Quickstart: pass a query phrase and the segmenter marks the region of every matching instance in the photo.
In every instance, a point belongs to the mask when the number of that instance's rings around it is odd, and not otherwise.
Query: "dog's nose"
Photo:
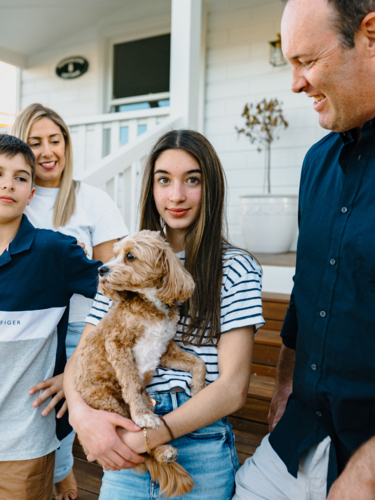
[[[103,265],[105,266],[102,266],[98,269],[100,277],[101,276],[103,276],[108,273],[110,269],[108,268],[110,267]]]

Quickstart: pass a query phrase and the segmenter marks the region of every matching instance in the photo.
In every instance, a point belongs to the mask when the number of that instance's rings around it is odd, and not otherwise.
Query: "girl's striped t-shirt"
[[[262,286],[262,275],[260,267],[250,255],[231,248],[224,253],[223,260],[223,276],[221,294],[221,333],[224,334],[232,330],[250,326],[255,326],[255,331],[265,323],[262,314],[261,292]],[[192,344],[184,345],[181,340],[184,326],[180,319],[174,341],[184,350],[200,357],[206,363],[206,384],[212,383],[219,378],[218,355],[217,347],[211,344],[197,346]],[[147,388],[149,393],[169,391],[174,388],[180,387],[190,396],[191,373],[182,371],[158,367],[151,382]],[[109,310],[113,302],[102,294],[98,292],[86,322],[96,326]],[[178,254],[183,264],[185,260],[184,251]]]

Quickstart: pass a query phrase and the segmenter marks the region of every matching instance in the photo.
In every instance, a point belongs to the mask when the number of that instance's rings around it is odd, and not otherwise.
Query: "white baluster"
[[[120,121],[115,121],[111,123],[110,144],[110,154],[118,150],[120,146]],[[118,181],[114,178],[106,183],[106,191],[117,205],[118,199]]]
[[[93,156],[94,164],[96,164],[100,161],[102,157],[103,147],[103,125],[102,123],[98,123],[94,125],[93,137],[94,141],[93,148]],[[89,169],[91,166],[90,164]]]
[[[120,146],[120,123],[119,121],[115,121],[111,123],[111,137],[110,142],[111,146],[110,149],[110,153],[112,153],[118,150]]]
[[[131,232],[135,232],[138,228],[137,225],[138,213],[138,209],[137,184],[137,174],[139,170],[139,160],[131,165],[131,200],[130,215],[131,213],[130,222]]]
[[[73,159],[74,163],[74,173],[82,172],[85,168],[86,143],[86,125],[79,125],[76,129],[75,138],[75,142],[76,148],[73,153],[74,153]]]
[[[131,166],[124,171],[122,178],[123,188],[123,207],[122,214],[129,231],[132,231],[131,226],[131,219],[132,215],[131,211],[132,203],[132,180],[131,175],[132,177]]]

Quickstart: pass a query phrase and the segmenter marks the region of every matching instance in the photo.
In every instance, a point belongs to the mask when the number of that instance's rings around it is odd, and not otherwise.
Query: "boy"
[[[59,442],[70,430],[66,414],[56,421],[53,410],[48,416],[42,416],[41,412],[48,403],[48,399],[38,408],[32,408],[33,395],[28,394],[29,388],[39,382],[63,372],[65,363],[65,341],[70,299],[74,292],[93,299],[97,288],[97,270],[101,263],[88,260],[82,248],[76,244],[76,240],[54,231],[35,229],[22,213],[34,195],[35,158],[29,146],[17,138],[0,134],[0,382],[0,499],[50,500],[52,495],[52,484],[55,450],[59,447]]]

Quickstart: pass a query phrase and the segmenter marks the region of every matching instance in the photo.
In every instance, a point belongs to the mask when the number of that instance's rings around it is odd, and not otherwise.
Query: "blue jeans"
[[[235,448],[234,438],[229,421],[225,418],[206,427],[181,437],[170,443],[178,449],[178,462],[192,475],[195,485],[190,493],[178,498],[185,500],[230,500],[234,493],[234,476],[239,467],[237,454]],[[131,470],[122,470],[118,472],[105,470],[99,500],[148,500],[165,499],[164,495],[159,497],[159,484],[151,481],[150,473],[138,474]],[[160,415],[165,415],[185,403],[190,398],[183,392],[150,394],[158,403],[155,408],[155,412]]]
[[[55,454],[55,463],[53,483],[60,482],[68,476],[73,466],[74,460],[72,450],[73,443],[75,436],[75,432],[73,431],[61,441],[61,444]],[[69,359],[76,347],[81,337],[84,328],[86,324],[85,322],[78,322],[74,323],[70,323],[68,326],[66,341],[66,351],[67,359]]]

